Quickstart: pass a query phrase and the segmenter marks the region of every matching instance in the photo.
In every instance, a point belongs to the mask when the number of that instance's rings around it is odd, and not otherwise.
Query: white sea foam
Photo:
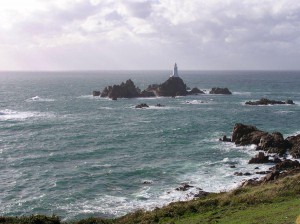
[[[232,92],[234,96],[235,95],[245,95],[250,96],[251,94],[251,92]]]
[[[17,111],[6,109],[1,111],[0,112],[0,120],[23,120],[31,118],[46,117],[54,117],[54,115],[50,113],[45,113],[29,111]]]
[[[193,100],[189,101],[186,101],[181,104],[191,104],[195,105],[200,104],[209,104],[210,102],[209,101],[199,100]]]
[[[54,99],[46,98],[42,98],[38,96],[37,96],[30,98],[25,101],[30,102],[51,102],[56,101]]]
[[[150,107],[137,108],[134,106],[130,107],[131,109],[146,110],[167,110],[175,108],[173,107],[165,106],[161,106],[147,105]]]

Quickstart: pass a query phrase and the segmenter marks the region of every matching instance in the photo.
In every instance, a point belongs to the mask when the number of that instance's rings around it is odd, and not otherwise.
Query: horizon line
[[[118,71],[122,72],[131,71],[169,71],[173,69],[63,69],[59,70],[53,69],[55,70],[0,70],[1,74],[3,72],[105,72],[105,71],[109,72]],[[233,72],[237,71],[274,71],[272,72],[281,71],[294,71],[292,72],[300,71],[300,69],[180,69],[180,71],[204,71],[202,72],[209,71],[213,71],[218,72],[225,71],[229,71]]]

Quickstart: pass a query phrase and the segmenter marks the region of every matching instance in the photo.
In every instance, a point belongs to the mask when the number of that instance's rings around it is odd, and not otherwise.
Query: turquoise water
[[[204,95],[173,98],[121,99],[117,101],[91,96],[92,90],[101,90],[108,85],[117,84],[130,78],[142,89],[153,83],[160,83],[168,79],[169,71],[103,71],[93,72],[0,72],[0,215],[57,214],[65,220],[94,216],[115,217],[140,208],[152,209],[173,201],[190,199],[195,188],[185,192],[179,192],[174,189],[184,182],[207,191],[221,191],[229,189],[240,183],[246,177],[237,177],[232,174],[237,171],[254,172],[255,166],[246,164],[250,157],[255,154],[253,147],[236,147],[232,144],[219,142],[218,139],[225,134],[229,136],[234,125],[238,122],[255,125],[266,131],[280,131],[286,136],[299,133],[300,119],[300,72],[235,71],[231,72],[180,71],[181,76],[188,86],[208,90],[216,86],[229,88],[234,95]],[[257,100],[263,97],[278,100],[292,99],[297,105],[259,106],[245,106],[244,101]],[[150,109],[135,109],[135,104],[146,103],[150,105]],[[154,107],[159,103],[166,106],[161,108]],[[262,165],[261,169],[267,169],[269,165]],[[143,184],[148,180],[152,184]],[[234,164],[236,169],[229,168]]]

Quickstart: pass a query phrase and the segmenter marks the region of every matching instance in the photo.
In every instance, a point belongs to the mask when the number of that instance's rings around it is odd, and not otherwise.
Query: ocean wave
[[[30,98],[25,101],[30,102],[51,102],[56,101],[54,99],[46,98],[42,98],[38,96],[37,96]]]
[[[181,104],[191,104],[195,105],[202,104],[209,104],[212,102],[210,101],[196,100],[189,100],[191,101],[186,101]]]
[[[26,112],[22,111],[17,111],[6,109],[1,111],[0,112],[0,120],[23,120],[31,118],[46,117],[54,117],[54,114],[48,113],[39,112],[27,111]]]
[[[233,95],[245,95],[249,96],[253,93],[249,92],[232,92]]]

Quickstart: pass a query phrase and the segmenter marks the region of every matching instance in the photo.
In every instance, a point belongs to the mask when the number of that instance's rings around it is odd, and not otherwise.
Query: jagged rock
[[[271,159],[271,162],[276,163],[276,164],[282,162],[282,160],[276,156],[272,161]]]
[[[269,152],[270,153],[279,153],[277,154],[282,155],[286,152],[290,145],[288,141],[284,139],[281,133],[277,132],[270,134],[267,132],[262,131],[258,129],[254,126],[246,125],[238,123],[239,124],[236,124],[233,130],[232,139],[233,142],[238,145],[248,145],[253,144],[258,145],[257,149]]]
[[[288,141],[290,145],[290,149],[289,151],[291,155],[295,158],[300,158],[300,134],[296,136],[291,136],[286,139]]]
[[[113,99],[122,98],[131,98],[138,97],[140,94],[140,89],[135,86],[134,82],[130,79],[125,82],[126,83],[122,82],[120,85],[116,85],[105,87],[101,94],[101,97],[108,97]]]
[[[247,145],[254,144],[258,145],[262,136],[267,134],[267,132],[265,132],[258,130],[255,126],[240,124],[242,123],[236,123],[234,127],[232,136],[232,140],[235,144],[240,145]]]
[[[278,170],[282,170],[293,169],[299,167],[300,167],[300,163],[296,160],[295,161],[287,159],[288,160],[285,160],[281,162],[276,164],[272,169]]]
[[[234,165],[230,165],[230,168],[236,168],[236,166]]]
[[[175,190],[180,191],[186,191],[191,188],[194,187],[186,183],[185,183],[181,186],[176,188]]]
[[[150,90],[148,91],[149,90],[144,90],[140,93],[139,97],[146,97],[144,98],[149,97],[155,97],[156,96],[154,92]]]
[[[156,95],[161,96],[172,96],[170,97],[179,96],[183,96],[187,95],[186,85],[180,77],[170,77],[169,79],[160,85],[155,89]]]
[[[269,156],[265,156],[264,152],[259,152],[256,156],[250,159],[248,163],[251,164],[258,164],[271,162],[269,160]]]
[[[100,96],[101,92],[99,91],[93,91],[92,95],[95,96]]]
[[[268,174],[264,177],[262,179],[263,182],[267,182],[269,181],[276,180],[279,176],[280,172],[278,170],[274,170],[274,171]]]
[[[147,104],[143,103],[140,104],[135,106],[135,108],[141,109],[142,108],[148,108],[149,106]]]
[[[220,141],[227,142],[231,142],[231,140],[229,137],[228,139],[226,135],[223,136],[223,137],[218,140]]]
[[[248,101],[244,104],[249,105],[268,105],[283,104],[293,104],[295,103],[291,100],[283,101],[270,100],[266,98],[263,98],[257,101]]]
[[[209,93],[210,94],[232,94],[229,90],[228,88],[223,88],[215,87],[211,89]]]
[[[284,139],[282,134],[278,132],[273,132],[275,133],[265,135],[261,137],[260,142],[258,145],[262,150],[267,151],[270,153],[279,153],[277,154],[282,155],[286,152],[290,145],[288,141]]]
[[[205,94],[204,92],[199,89],[195,87],[196,88],[194,88],[190,91],[187,92],[188,95],[192,95]]]

